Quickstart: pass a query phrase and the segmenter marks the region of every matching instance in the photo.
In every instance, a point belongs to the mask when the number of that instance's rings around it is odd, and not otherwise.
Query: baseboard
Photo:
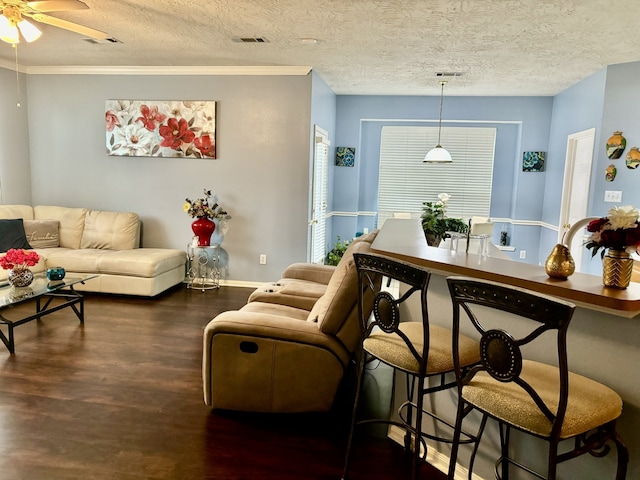
[[[220,279],[220,286],[239,287],[256,288],[265,283],[266,282],[254,282],[248,281],[230,280]]]
[[[428,448],[426,461],[432,466],[446,475],[448,474],[449,464],[449,456],[438,451],[431,446]],[[405,431],[398,426],[392,425],[388,431],[388,438],[400,445],[404,445],[404,439]],[[454,480],[468,480],[468,469],[465,468],[458,464],[456,468]],[[472,478],[474,480],[484,480],[483,478],[473,473]]]

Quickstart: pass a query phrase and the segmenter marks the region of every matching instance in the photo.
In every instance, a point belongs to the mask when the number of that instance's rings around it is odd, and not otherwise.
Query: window
[[[327,132],[316,126],[315,127],[315,143],[312,188],[312,213],[310,223],[311,233],[310,235],[311,239],[309,259],[312,263],[322,264],[324,260],[326,252],[326,224],[327,190],[328,164],[329,149],[330,143]]]
[[[490,217],[490,209],[496,129],[483,127],[442,127],[441,144],[452,154],[453,164],[423,164],[425,154],[437,143],[438,127],[410,126],[383,126],[381,136],[380,163],[378,191],[378,226],[382,225],[387,218],[393,217],[394,213],[411,213],[412,217],[419,219],[424,201],[437,201],[439,193],[446,192],[451,196],[446,216],[468,219],[472,216]]]

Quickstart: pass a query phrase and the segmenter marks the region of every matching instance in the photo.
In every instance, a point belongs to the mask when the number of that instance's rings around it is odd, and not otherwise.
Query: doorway
[[[570,226],[587,216],[590,191],[591,172],[593,160],[593,153],[595,141],[595,128],[568,135],[565,163],[565,172],[564,177],[558,235],[558,243],[563,243],[564,235]],[[576,271],[581,271],[582,260],[585,240],[585,233],[583,229],[574,236],[570,245],[568,245],[576,266]]]
[[[329,149],[330,143],[327,132],[316,125],[314,128],[314,147],[313,170],[311,185],[312,205],[311,214],[309,222],[309,251],[308,255],[310,263],[316,263],[321,264],[324,262],[326,246],[326,221],[327,199],[327,187],[328,167]]]

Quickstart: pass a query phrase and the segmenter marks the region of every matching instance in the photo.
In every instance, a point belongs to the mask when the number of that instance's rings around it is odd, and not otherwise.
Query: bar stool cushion
[[[462,390],[463,398],[490,415],[533,434],[548,437],[551,432],[551,422],[546,418],[527,393],[514,382],[503,383],[493,378],[486,372],[479,372]],[[617,393],[604,385],[583,376],[569,372],[569,394],[567,410],[559,438],[569,438],[583,433],[618,418],[622,412],[622,399]],[[557,408],[559,392],[559,377],[557,367],[524,359],[521,378],[529,383],[554,413]]]
[[[390,365],[401,370],[413,373],[419,372],[419,364],[401,337],[396,334],[386,334],[380,331],[375,331],[363,343],[364,349],[370,354]],[[427,369],[427,374],[435,374],[454,370],[452,350],[452,330],[435,325],[430,325],[429,355]],[[479,347],[476,341],[463,335],[460,340],[460,359],[463,366],[471,365],[479,361]],[[399,325],[399,329],[408,337],[418,352],[423,350],[423,322],[404,322]]]

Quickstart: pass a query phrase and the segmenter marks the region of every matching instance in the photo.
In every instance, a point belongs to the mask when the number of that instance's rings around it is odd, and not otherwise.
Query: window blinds
[[[410,212],[412,216],[419,219],[424,201],[438,201],[438,194],[444,192],[451,196],[447,211],[447,216],[467,219],[473,216],[489,216],[490,211],[496,129],[483,127],[442,127],[441,144],[452,154],[453,164],[431,164],[423,163],[425,154],[437,143],[438,127],[410,126],[383,126],[381,134],[380,164],[378,194],[378,226],[398,212]]]

